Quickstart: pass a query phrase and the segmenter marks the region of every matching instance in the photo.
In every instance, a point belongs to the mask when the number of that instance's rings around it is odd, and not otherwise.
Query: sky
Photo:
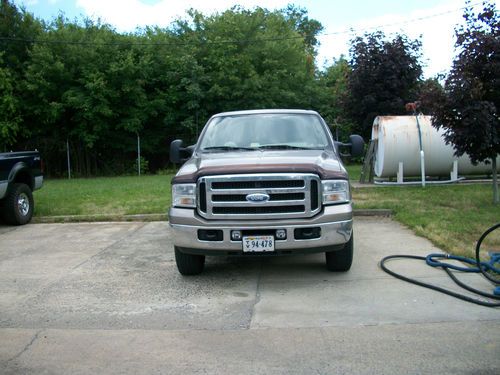
[[[442,73],[446,74],[451,67],[454,56],[454,27],[463,21],[462,15],[466,0],[350,0],[268,0],[264,1],[250,0],[116,0],[14,0],[15,5],[24,5],[27,10],[40,18],[50,20],[61,12],[70,19],[83,16],[101,20],[113,26],[120,32],[132,32],[138,27],[149,25],[168,27],[175,19],[184,17],[186,10],[193,8],[208,14],[225,10],[237,4],[249,9],[259,6],[269,9],[282,9],[290,3],[308,10],[309,17],[318,20],[325,27],[319,38],[320,44],[318,50],[317,63],[320,68],[330,64],[342,55],[348,57],[349,49],[349,41],[353,35],[350,30],[354,30],[356,35],[380,29],[388,35],[392,33],[403,33],[414,40],[421,36],[422,45],[424,78],[430,78]],[[476,9],[480,9],[481,0],[470,0]],[[498,10],[500,0],[494,0]]]

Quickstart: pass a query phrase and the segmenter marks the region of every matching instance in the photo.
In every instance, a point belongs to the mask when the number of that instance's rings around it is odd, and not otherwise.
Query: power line
[[[189,41],[181,42],[183,41],[167,42],[118,42],[120,41],[108,42],[82,41],[54,40],[40,39],[31,39],[11,37],[0,37],[0,41],[29,43],[44,44],[58,44],[81,45],[91,45],[114,46],[179,46],[192,45],[194,41]],[[231,40],[219,40],[215,41],[205,40],[197,40],[199,44],[215,45],[222,44],[242,44],[255,42],[278,41],[298,39],[303,39],[303,36],[297,35],[296,36],[278,37],[266,38]]]
[[[91,45],[114,46],[179,46],[192,45],[194,41],[179,42],[181,41],[171,42],[106,42],[84,41],[51,40],[31,39],[8,37],[0,37],[0,41],[29,43],[44,44],[57,44],[80,45]],[[285,37],[261,38],[257,39],[225,40],[216,41],[202,40],[197,41],[200,44],[214,45],[229,44],[240,44],[261,42],[274,41],[280,41],[296,39],[303,39],[303,36],[293,36]]]
[[[463,7],[441,12],[426,16],[418,17],[407,20],[390,23],[369,27],[361,28],[360,29],[348,28],[344,30],[321,34],[320,37],[325,36],[344,34],[352,33],[354,31],[366,31],[370,30],[396,26],[405,25],[422,21],[454,13],[482,4],[481,2],[477,2]]]
[[[82,45],[121,46],[183,46],[195,44],[193,41],[157,42],[121,42],[117,41],[109,42],[81,41],[56,40],[38,39],[31,39],[11,37],[0,37],[0,41],[7,42],[29,43],[38,44]],[[462,7],[426,16],[414,18],[408,20],[385,24],[369,27],[356,29],[352,27],[337,31],[326,33],[321,33],[316,37],[325,37],[335,35],[349,34],[356,32],[365,32],[382,28],[402,25],[406,25],[438,17],[456,12],[480,5],[481,1]],[[303,39],[303,36],[295,36],[278,37],[266,38],[249,39],[231,40],[218,40],[216,41],[202,40],[197,41],[198,44],[211,45],[244,44],[266,42],[273,42],[299,39]]]

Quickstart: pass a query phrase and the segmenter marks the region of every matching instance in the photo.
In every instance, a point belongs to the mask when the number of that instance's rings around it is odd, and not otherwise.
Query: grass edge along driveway
[[[443,250],[456,254],[470,256],[474,255],[474,246],[481,233],[500,220],[500,207],[492,205],[491,184],[458,185],[454,184],[437,186],[371,187],[353,189],[354,208],[371,209],[393,209],[395,219],[413,230],[416,234],[427,238]],[[110,219],[122,215],[151,214],[166,214],[171,201],[171,179],[174,175],[146,175],[141,177],[133,176],[62,180],[47,180],[41,190],[35,192],[35,217],[70,215],[107,215]],[[351,175],[357,176],[357,167],[350,167]]]

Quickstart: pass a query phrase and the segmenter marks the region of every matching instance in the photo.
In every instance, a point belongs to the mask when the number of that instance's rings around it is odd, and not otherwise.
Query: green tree
[[[18,101],[14,94],[14,83],[11,72],[8,68],[1,67],[2,56],[0,54],[0,133],[0,152],[5,151],[13,144],[20,129],[19,105]]]
[[[431,114],[433,110],[434,104],[433,99],[437,96],[442,95],[444,89],[442,85],[439,80],[441,78],[437,77],[435,78],[429,78],[421,82],[419,86],[418,107],[419,111],[425,114]]]
[[[119,145],[114,129],[119,128],[137,132],[134,115],[141,102],[141,96],[135,90],[141,89],[131,71],[121,75],[122,65],[133,64],[127,58],[130,48],[121,42],[127,43],[126,37],[115,33],[110,27],[87,19],[80,24],[69,22],[62,15],[51,23],[44,35],[44,42],[35,44],[25,75],[25,90],[28,95],[25,120],[25,124],[32,128],[45,153],[50,155],[47,162],[48,173],[61,168],[61,164],[50,162],[60,159],[65,160],[64,153],[67,140],[71,146],[74,169],[77,174],[89,175],[97,172],[100,152],[117,151],[112,145]],[[128,96],[124,94],[122,88],[127,85],[132,88]]]
[[[374,118],[378,115],[397,115],[405,113],[404,104],[417,99],[417,91],[422,72],[420,61],[421,53],[421,42],[417,40],[411,40],[404,35],[399,34],[388,40],[383,32],[377,31],[363,36],[354,38],[351,42],[350,55],[350,62],[352,70],[348,81],[349,97],[346,103],[346,109],[357,128],[356,130],[365,137],[369,138]]]
[[[317,44],[316,36],[321,27],[317,21],[309,19],[305,11],[291,7],[277,12],[259,8],[251,10],[235,7],[224,12],[208,16],[193,10],[167,28],[147,27],[130,34],[120,34],[108,25],[88,19],[69,21],[62,15],[41,27],[36,43],[31,43],[27,54],[19,59],[19,80],[9,66],[0,72],[0,84],[3,88],[3,102],[6,122],[1,123],[7,137],[18,146],[37,148],[43,152],[48,175],[65,175],[66,143],[70,145],[73,170],[76,175],[125,173],[136,158],[137,136],[141,138],[142,154],[148,161],[151,169],[164,168],[168,158],[166,148],[171,140],[180,136],[189,141],[194,141],[209,116],[220,111],[250,108],[321,108],[324,98],[314,63],[314,55]]]
[[[319,21],[309,18],[307,10],[293,5],[288,5],[283,11],[286,20],[291,24],[293,28],[303,39],[307,53],[311,56],[316,56],[316,49],[319,45],[319,42],[317,38],[318,34],[323,30],[323,27]]]
[[[193,36],[200,42],[195,53],[196,59],[202,68],[203,81],[198,74],[187,78],[191,80],[196,79],[204,95],[200,97],[205,116],[219,111],[249,108],[265,108],[310,106],[311,98],[307,96],[307,88],[314,80],[314,74],[308,68],[308,49],[304,40],[295,28],[295,24],[291,22],[279,11],[270,11],[260,8],[251,11],[236,7],[224,12],[207,17],[197,12],[192,12],[192,27],[185,26],[180,35],[182,40],[192,40]]]
[[[19,8],[9,0],[0,0],[0,7],[0,130],[0,150],[4,150],[15,146],[19,139],[29,136],[29,129],[23,125],[24,102],[25,96],[21,83],[23,79],[25,69],[30,59],[30,54],[34,44],[29,41],[37,37],[42,31],[42,23],[37,20],[23,9]]]
[[[485,1],[482,10],[476,14],[471,6],[467,7],[464,13],[465,25],[455,28],[456,42],[455,47],[458,52],[444,86],[444,90],[437,90],[427,95],[427,102],[432,103],[433,121],[433,126],[445,129],[445,141],[453,145],[457,156],[467,153],[473,163],[482,162],[492,162],[494,202],[499,203],[496,159],[500,153],[500,122],[499,118],[500,100],[500,17],[493,2]]]
[[[30,42],[42,33],[43,26],[41,22],[33,17],[33,15],[25,11],[25,9],[19,9],[12,1],[6,0],[0,0],[0,36],[3,40],[0,41],[0,52],[3,53],[3,59],[2,66],[7,67],[13,71],[16,75],[17,80],[24,70],[25,65],[29,60],[29,55],[34,43]]]
[[[320,97],[317,108],[327,122],[332,128],[334,135],[340,139],[346,139],[351,133],[353,126],[348,113],[345,110],[345,104],[348,97],[348,77],[351,72],[351,68],[347,60],[342,55],[339,59],[334,61],[333,64],[326,68],[325,71],[319,73],[317,82],[318,86],[318,94]]]

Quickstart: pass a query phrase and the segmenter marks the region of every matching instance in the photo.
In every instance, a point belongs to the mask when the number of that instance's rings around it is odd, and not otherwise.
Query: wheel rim
[[[30,204],[28,196],[24,193],[21,193],[18,197],[17,204],[19,213],[23,216],[26,216],[28,213],[30,208]]]

